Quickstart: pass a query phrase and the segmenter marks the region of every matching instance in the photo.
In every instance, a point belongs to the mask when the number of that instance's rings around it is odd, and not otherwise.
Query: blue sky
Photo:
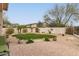
[[[40,21],[43,21],[43,17],[48,11],[48,10],[52,9],[55,5],[55,2],[54,4],[52,3],[42,3],[44,4],[40,3],[10,3],[9,6],[7,13],[9,21],[13,23],[25,24],[36,23]],[[79,21],[78,23],[75,23],[75,25],[79,25]],[[60,5],[61,5],[61,4],[60,3]],[[62,3],[62,5],[63,5],[63,4]]]
[[[43,17],[47,12],[49,9],[50,11],[51,7],[52,9],[55,4],[36,4],[30,3],[32,4],[26,3],[19,3],[13,4],[15,3],[11,4],[13,3],[9,4],[8,12],[7,12],[9,20],[13,23],[14,21],[14,23],[25,24],[35,23],[39,21],[43,21]]]

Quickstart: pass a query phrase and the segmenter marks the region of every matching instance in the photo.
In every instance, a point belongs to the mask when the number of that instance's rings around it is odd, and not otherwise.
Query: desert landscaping
[[[13,11],[14,16],[16,14],[19,14],[15,17],[13,16],[12,19],[14,18],[15,21],[16,18],[18,19],[18,16],[20,16],[20,17],[22,16],[23,17],[22,15],[18,13],[17,8],[20,8],[16,6],[21,6],[22,8],[21,9],[26,7],[22,7],[23,6],[30,6],[30,7],[26,9],[28,9],[33,7],[34,5],[35,10],[33,11],[31,12],[34,12],[36,9],[44,11],[41,8],[42,8],[46,5],[42,5],[40,8],[39,5],[41,4],[32,4],[32,7],[30,3],[29,5],[27,4],[12,4],[12,5],[7,3],[1,4],[0,2],[0,6],[4,5],[3,6],[4,8],[0,10],[0,22],[1,20],[0,25],[0,56],[79,56],[79,24],[78,26],[79,22],[79,3],[78,6],[75,4],[66,4],[62,6],[59,3],[58,5],[54,4],[52,5],[54,6],[53,9],[51,9],[46,13],[45,14],[43,17],[43,21],[34,22],[33,24],[34,19],[33,21],[28,24],[29,21],[27,21],[25,22],[24,20],[23,24],[19,24],[23,21],[19,21],[19,23],[14,23],[14,22],[18,21],[16,20],[17,21],[11,22],[10,23],[11,19],[7,18],[10,17],[13,15],[7,13],[12,13],[12,10],[11,12],[10,10],[11,6],[15,5],[16,8],[14,10],[12,9],[14,12]],[[27,12],[27,11],[23,9],[25,12],[23,13],[27,13],[24,16],[29,18],[28,15],[32,16]],[[48,10],[47,6],[44,8],[47,8],[46,11]],[[39,8],[36,8],[37,6],[41,9],[38,9]],[[40,12],[39,10],[39,13],[35,13],[38,14],[40,14]],[[50,6],[50,4],[46,4],[49,6]],[[14,13],[15,12],[17,11],[17,13]],[[33,16],[35,14],[31,15]],[[74,22],[77,21],[77,23]],[[24,11],[19,11],[22,12]],[[7,17],[6,14],[8,15]],[[25,25],[24,22],[26,23]],[[31,17],[30,19],[32,19]],[[22,18],[21,20],[23,20]],[[28,11],[29,13],[29,10]],[[38,20],[38,17],[37,18]]]
[[[21,44],[18,44],[16,38],[12,37],[14,38],[10,37],[9,39],[12,39],[10,40],[11,44],[10,42],[9,47],[10,55],[15,56],[27,56],[25,55],[30,56],[78,56],[79,54],[79,50],[78,52],[79,48],[78,45],[79,47],[79,42],[78,44],[79,40],[77,38],[71,35],[67,35],[63,37],[64,36],[58,35],[57,41],[53,41],[51,38],[50,41],[46,42],[42,40],[34,40],[34,43],[28,44],[26,44],[23,40]]]

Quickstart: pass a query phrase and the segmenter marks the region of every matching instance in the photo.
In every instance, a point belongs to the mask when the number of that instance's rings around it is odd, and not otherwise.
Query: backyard
[[[5,10],[5,9],[1,11],[5,11],[3,13],[3,20],[1,19],[2,22],[0,24],[3,24],[0,27],[2,32],[0,32],[3,36],[0,36],[0,55],[2,56],[6,55],[15,56],[48,56],[46,55],[51,56],[61,56],[65,55],[63,56],[79,55],[79,27],[75,27],[78,26],[79,26],[79,23],[78,21],[78,23],[76,23],[77,19],[79,21],[79,10],[79,4],[54,4],[52,3],[48,4],[50,3],[42,4],[26,4],[28,3],[20,4],[22,3],[17,4],[13,3],[14,4],[8,4],[6,8],[9,8]],[[8,9],[8,13],[7,11]],[[51,7],[52,6],[54,7]],[[4,36],[6,37],[3,37]]]

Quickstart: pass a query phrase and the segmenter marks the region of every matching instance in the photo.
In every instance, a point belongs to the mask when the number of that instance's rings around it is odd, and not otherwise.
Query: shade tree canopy
[[[70,22],[73,21],[71,22],[78,21],[79,19],[79,4],[63,4],[62,6],[57,4],[56,4],[54,8],[48,11],[47,14],[44,15],[44,21],[46,22],[51,26],[59,26],[57,27],[65,26],[69,25]]]

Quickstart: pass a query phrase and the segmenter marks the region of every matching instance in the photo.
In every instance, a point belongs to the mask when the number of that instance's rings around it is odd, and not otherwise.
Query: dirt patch
[[[11,43],[9,44],[10,50],[9,48],[10,52],[10,55],[13,56],[74,56],[72,55],[76,56],[79,55],[79,47],[75,44],[79,43],[75,37],[71,35],[61,36],[60,35],[56,37],[59,37],[57,39],[59,40],[55,41],[48,41],[50,42],[40,41],[40,40],[36,42],[35,40],[35,43],[27,44],[23,44]],[[71,37],[74,39],[69,39]],[[66,40],[67,39],[69,40]]]

